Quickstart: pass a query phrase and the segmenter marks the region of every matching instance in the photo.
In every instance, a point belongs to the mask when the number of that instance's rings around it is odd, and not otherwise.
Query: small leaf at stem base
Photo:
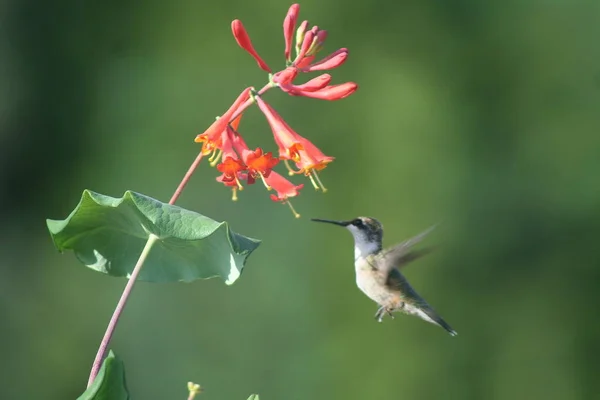
[[[124,364],[121,359],[116,356],[111,350],[103,363],[101,368],[93,383],[77,400],[128,400],[130,397],[126,386]]]

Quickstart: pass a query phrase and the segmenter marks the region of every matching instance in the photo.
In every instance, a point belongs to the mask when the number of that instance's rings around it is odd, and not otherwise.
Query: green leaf
[[[85,190],[79,203],[66,220],[47,220],[47,225],[55,245],[59,251],[73,250],[78,259],[89,268],[117,277],[129,277],[151,233],[159,238],[151,249],[148,257],[138,277],[141,281],[162,282],[191,281],[219,276],[231,285],[240,275],[247,258],[259,245],[261,241],[233,233],[226,222],[220,223],[198,213],[165,203],[138,193],[127,191],[122,198],[114,198]]]
[[[121,359],[116,356],[111,350],[105,359],[98,374],[91,385],[77,400],[113,400],[130,399],[129,394],[126,386],[124,364]]]
[[[259,395],[257,394],[253,394],[246,400],[259,400]]]

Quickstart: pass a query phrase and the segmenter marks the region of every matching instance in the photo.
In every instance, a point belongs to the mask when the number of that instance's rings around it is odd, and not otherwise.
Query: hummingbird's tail
[[[447,323],[430,307],[423,307],[416,310],[418,315],[423,319],[439,326],[446,330],[451,336],[456,336],[457,332]]]

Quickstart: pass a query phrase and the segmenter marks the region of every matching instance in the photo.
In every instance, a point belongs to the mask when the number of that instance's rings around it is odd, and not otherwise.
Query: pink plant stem
[[[141,253],[125,288],[114,311],[100,345],[96,356],[94,360],[87,387],[90,387],[98,373],[101,367],[107,348],[115,329],[124,308],[138,276],[147,257],[151,248],[158,238],[157,236],[150,234],[145,246]]]
[[[109,323],[94,360],[90,374],[87,387],[90,387],[97,375],[101,367],[107,349],[117,324],[125,306],[138,276],[149,253],[151,248],[158,238],[157,236],[151,234],[135,266],[110,320]],[[203,158],[203,154],[200,152],[184,176],[171,198],[169,204],[174,204],[179,197]],[[245,111],[254,101],[253,99],[247,99],[234,114],[231,119],[232,121]],[[268,82],[257,94],[261,95],[274,86]]]
[[[234,113],[231,118],[230,122],[234,120],[248,108],[254,101],[251,96],[250,99],[246,100]],[[267,83],[258,93],[259,96],[263,94],[271,88],[274,86],[270,83]]]
[[[189,181],[192,175],[200,163],[203,157],[202,151],[200,152],[194,161],[191,165],[180,183],[169,201],[169,204],[172,205],[174,204],[181,194],[181,193]]]

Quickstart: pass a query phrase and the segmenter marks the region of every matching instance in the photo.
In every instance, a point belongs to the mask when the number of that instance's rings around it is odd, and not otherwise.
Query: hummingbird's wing
[[[379,269],[389,274],[391,268],[400,268],[412,261],[413,261],[429,253],[433,250],[432,247],[423,249],[410,251],[412,246],[413,246],[425,238],[429,233],[435,229],[436,225],[434,225],[423,232],[392,247],[383,251],[379,264]]]

